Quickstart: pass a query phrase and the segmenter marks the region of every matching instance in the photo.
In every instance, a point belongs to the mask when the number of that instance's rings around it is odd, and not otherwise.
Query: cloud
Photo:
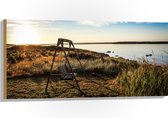
[[[44,28],[42,29],[49,28],[53,28],[53,23],[54,25],[55,21],[43,20],[7,20],[7,24],[8,28],[12,28],[18,26],[26,26],[24,25],[29,26],[31,26],[37,28]]]
[[[105,21],[78,21],[79,24],[84,25],[96,27],[101,27],[109,25],[109,22]]]

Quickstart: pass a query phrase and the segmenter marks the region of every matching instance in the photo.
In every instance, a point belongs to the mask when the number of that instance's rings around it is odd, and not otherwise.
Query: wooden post
[[[7,50],[6,46],[7,42],[7,21],[5,18],[2,22],[2,37],[4,44],[3,42],[3,47],[4,51],[3,52],[4,56],[3,61],[4,62],[3,65],[4,70],[2,74],[4,75],[3,78],[3,82],[2,80],[3,84],[3,99],[7,99],[7,66],[6,68],[7,60]]]
[[[51,76],[54,63],[55,60],[57,47],[56,46],[55,51],[53,58],[52,63],[50,70],[50,73],[49,73],[47,82],[45,90],[46,93],[48,93],[48,85],[50,80],[50,76]]]

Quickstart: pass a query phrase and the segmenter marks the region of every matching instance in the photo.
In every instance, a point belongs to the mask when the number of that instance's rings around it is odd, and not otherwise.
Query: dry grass
[[[164,65],[160,66],[147,64],[143,64],[138,68],[137,69],[131,68],[124,72],[119,76],[118,75],[117,79],[120,84],[120,87],[123,89],[121,90],[124,96],[164,96],[168,95],[168,65]]]

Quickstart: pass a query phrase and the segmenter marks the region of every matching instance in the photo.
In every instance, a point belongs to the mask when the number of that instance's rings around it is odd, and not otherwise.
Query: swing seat
[[[60,79],[63,80],[73,80],[74,78],[75,75],[76,77],[76,73],[69,73],[65,65],[63,66],[58,67],[59,73],[60,71],[61,75]]]

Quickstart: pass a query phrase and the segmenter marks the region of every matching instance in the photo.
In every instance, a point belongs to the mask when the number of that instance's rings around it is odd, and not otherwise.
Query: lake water
[[[103,53],[109,54],[110,56],[117,57],[122,57],[127,59],[136,60],[142,60],[140,59],[144,58],[150,62],[153,62],[155,60],[156,63],[159,64],[167,64],[168,62],[168,44],[87,44],[77,45],[76,43],[75,47],[78,48],[90,50]],[[111,53],[107,53],[107,51],[111,51]],[[152,56],[147,56],[145,55],[149,55],[152,54]]]

